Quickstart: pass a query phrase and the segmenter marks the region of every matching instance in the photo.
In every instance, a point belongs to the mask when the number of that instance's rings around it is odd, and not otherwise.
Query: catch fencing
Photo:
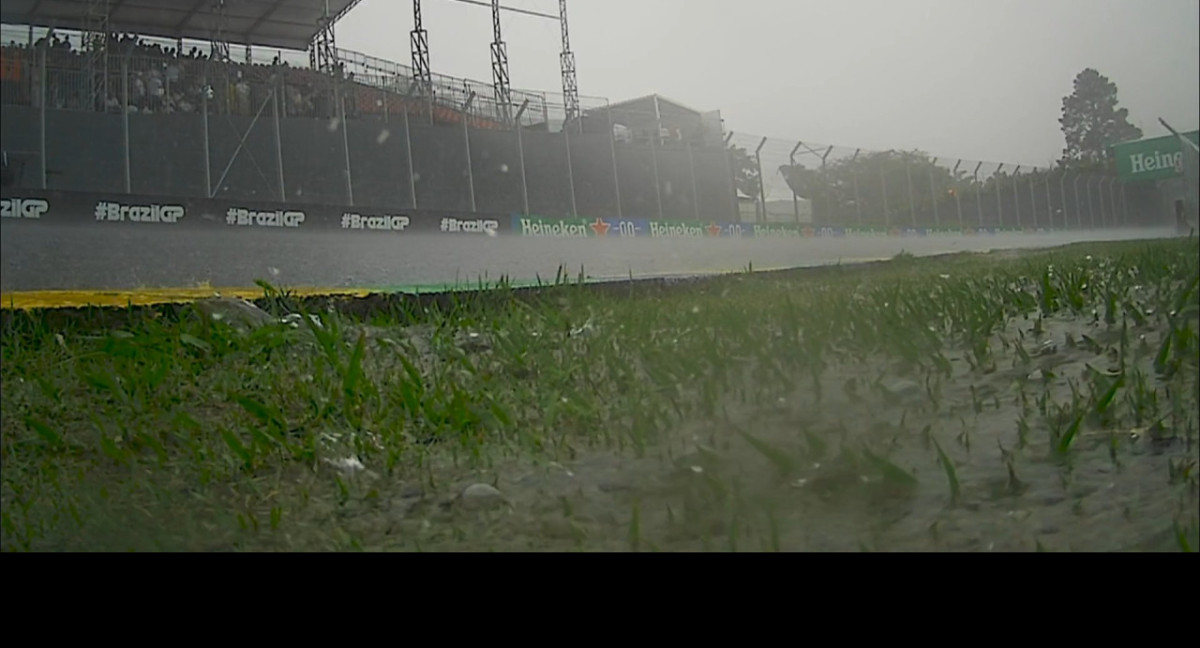
[[[1121,184],[1114,172],[1080,170],[1055,166],[1040,167],[939,156],[919,151],[884,151],[733,133],[728,140],[741,172],[736,182],[743,219],[890,228],[963,229],[1089,229],[1161,224],[1162,216],[1156,205],[1153,187]]]
[[[879,151],[730,133],[701,119],[663,115],[584,96],[578,119],[568,119],[561,96],[514,90],[514,105],[500,106],[490,94],[490,84],[434,75],[432,90],[415,87],[409,67],[343,49],[341,71],[331,74],[309,68],[296,54],[247,49],[244,63],[203,54],[200,45],[151,39],[113,40],[101,59],[70,41],[33,43],[4,45],[1,138],[6,161],[6,185],[48,190],[227,199],[565,218],[649,219],[667,221],[770,223],[870,228],[973,229],[1086,229],[1159,223],[1151,189],[1120,184],[1114,174],[937,157],[917,151]]]

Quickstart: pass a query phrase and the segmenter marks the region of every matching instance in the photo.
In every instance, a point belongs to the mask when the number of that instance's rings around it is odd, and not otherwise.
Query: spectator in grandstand
[[[147,72],[147,101],[146,105],[149,109],[148,112],[159,112],[163,109],[165,101],[165,91],[161,73],[156,69],[152,69]]]
[[[147,86],[142,72],[138,71],[133,73],[129,87],[129,95],[128,99],[131,105],[139,109],[146,106],[146,98]]]

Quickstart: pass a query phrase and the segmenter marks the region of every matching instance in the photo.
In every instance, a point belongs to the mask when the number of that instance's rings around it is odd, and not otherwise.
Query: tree
[[[1111,144],[1140,139],[1143,135],[1141,130],[1128,121],[1128,109],[1118,108],[1117,85],[1094,69],[1086,68],[1076,76],[1073,83],[1073,92],[1063,98],[1060,122],[1066,144],[1060,164],[1064,166],[1098,168],[1109,162]]]
[[[823,222],[854,223],[860,212],[866,220],[879,225],[887,212],[895,223],[909,224],[913,221],[915,207],[917,220],[931,224],[935,201],[940,204],[954,195],[950,191],[961,186],[963,171],[959,171],[960,178],[953,177],[949,169],[936,164],[928,154],[920,151],[886,151],[869,153],[853,158],[833,159],[825,165],[810,169],[801,164],[780,166],[779,170],[790,188],[799,196],[812,201],[814,219]],[[912,201],[908,195],[911,178]]]

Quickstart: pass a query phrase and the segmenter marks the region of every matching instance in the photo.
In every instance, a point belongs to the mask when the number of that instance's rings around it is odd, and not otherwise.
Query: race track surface
[[[371,289],[475,283],[480,279],[553,280],[561,265],[573,280],[581,270],[596,279],[707,274],[753,269],[772,269],[889,258],[904,250],[917,255],[1000,249],[1048,247],[1083,241],[1166,237],[1175,235],[1170,228],[954,237],[805,238],[787,239],[542,239],[511,236],[412,235],[381,237],[354,233],[175,231],[146,228],[111,228],[0,222],[0,291],[6,293],[53,290],[131,290],[152,288],[225,287],[252,287],[259,278],[283,287],[306,286],[333,289]]]

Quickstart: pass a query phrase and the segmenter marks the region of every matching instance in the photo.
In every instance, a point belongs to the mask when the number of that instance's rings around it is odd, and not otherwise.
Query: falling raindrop
[[[377,144],[382,145],[387,141],[390,136],[390,131],[387,129],[382,129],[377,138]]]

